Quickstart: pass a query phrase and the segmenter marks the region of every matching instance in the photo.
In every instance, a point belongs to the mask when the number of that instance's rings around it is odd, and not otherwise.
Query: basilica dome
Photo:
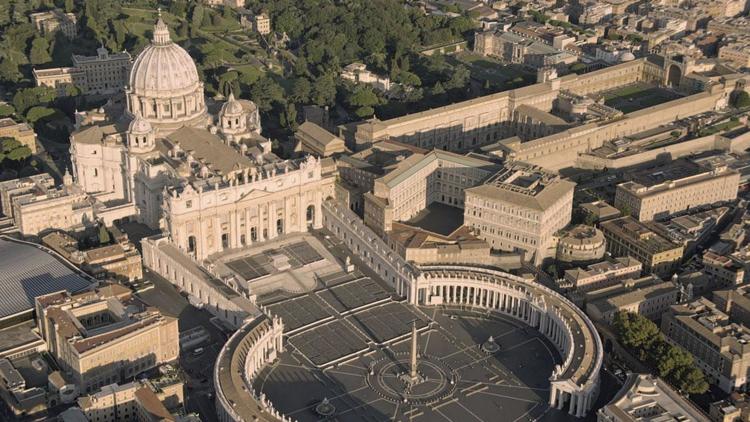
[[[152,43],[146,47],[133,64],[129,81],[130,89],[135,93],[147,94],[157,98],[171,98],[175,93],[192,92],[201,84],[195,64],[189,54],[182,48],[171,41],[167,26],[160,18],[154,30],[154,37]]]
[[[133,117],[141,116],[154,127],[161,129],[160,133],[167,134],[183,126],[198,126],[205,125],[207,116],[202,83],[199,78],[196,66],[189,54],[181,47],[171,40],[169,29],[160,16],[154,28],[152,41],[136,58],[132,67],[127,90],[128,110]]]

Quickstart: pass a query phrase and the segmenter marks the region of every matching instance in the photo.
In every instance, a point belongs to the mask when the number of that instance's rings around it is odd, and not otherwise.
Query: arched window
[[[315,209],[314,205],[310,205],[307,207],[306,214],[306,219],[308,226],[310,226],[314,224],[315,214]]]
[[[196,249],[196,241],[195,236],[189,236],[188,239],[188,252],[190,253],[194,253]]]
[[[279,218],[276,223],[277,231],[278,234],[283,234],[284,232],[284,224],[283,219]]]

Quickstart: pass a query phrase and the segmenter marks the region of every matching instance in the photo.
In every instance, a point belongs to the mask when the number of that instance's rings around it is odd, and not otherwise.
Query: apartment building
[[[662,277],[670,277],[678,267],[682,259],[683,253],[683,246],[675,244],[656,233],[642,223],[629,216],[616,219],[604,222],[600,226],[607,240],[607,250],[614,256],[631,256],[641,262],[645,273],[654,273]]]
[[[674,305],[663,315],[661,329],[667,341],[683,348],[693,356],[696,364],[704,373],[709,381],[726,392],[742,388],[747,384],[750,367],[750,329],[743,325],[736,323],[714,303],[705,298],[701,298],[692,302]]]
[[[652,274],[641,278],[625,280],[616,285],[590,291],[585,294],[586,304],[586,312],[593,320],[605,322],[611,324],[616,314],[621,311],[632,313],[636,313],[653,320],[658,320],[671,306],[677,302],[679,295],[679,288],[670,281],[664,281]]]
[[[623,257],[611,258],[604,261],[588,265],[586,268],[573,268],[564,272],[565,285],[584,292],[590,290],[599,289],[617,284],[623,280],[635,278],[639,277],[643,267],[640,261],[628,256]]]
[[[148,306],[133,297],[130,290],[119,285],[110,285],[93,292],[71,295],[64,291],[40,296],[35,299],[37,326],[40,334],[47,344],[49,353],[56,361],[68,381],[76,385],[82,393],[94,392],[107,385],[124,381],[161,364],[175,361],[179,354],[179,339],[177,319],[163,315],[156,309]]]
[[[620,209],[628,209],[632,215],[640,221],[648,221],[697,206],[736,199],[740,176],[738,172],[725,166],[719,166],[712,168],[704,167],[688,160],[680,159],[668,165],[639,172],[631,173],[627,176],[630,180],[617,186],[615,197],[615,206]]]

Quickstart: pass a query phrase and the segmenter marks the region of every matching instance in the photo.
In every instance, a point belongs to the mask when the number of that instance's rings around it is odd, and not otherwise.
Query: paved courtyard
[[[548,408],[549,375],[560,358],[554,348],[536,331],[506,317],[453,308],[414,308],[407,304],[373,295],[369,304],[360,304],[356,311],[323,301],[322,308],[330,313],[322,321],[291,334],[286,351],[275,365],[265,368],[256,379],[255,388],[263,392],[281,412],[301,422],[322,420],[351,421],[489,421],[576,420],[565,412]],[[406,389],[402,381],[409,367],[411,325],[416,320],[419,354],[418,369],[423,381]],[[316,407],[325,397],[335,409],[335,413],[327,419],[316,412]],[[367,290],[372,280],[365,278],[341,285],[352,291]],[[492,335],[500,351],[488,354],[481,347]],[[296,312],[303,312],[292,300],[274,304],[277,311],[286,308],[285,303]],[[330,288],[310,293],[317,298],[330,296]],[[296,394],[288,394],[292,384]]]

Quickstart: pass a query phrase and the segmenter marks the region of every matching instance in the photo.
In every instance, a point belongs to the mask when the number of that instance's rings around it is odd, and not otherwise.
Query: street
[[[211,340],[181,351],[179,362],[179,366],[186,375],[185,407],[186,411],[199,413],[203,421],[217,421],[213,397],[214,392],[212,375],[217,356],[221,348],[227,339],[226,335],[210,322],[212,316],[207,311],[198,309],[192,306],[168,281],[144,268],[144,279],[151,281],[155,288],[136,294],[139,298],[149,305],[157,308],[165,315],[177,318],[180,334],[197,326],[202,326],[211,336]],[[199,348],[203,348],[202,352],[198,353],[193,352]]]

